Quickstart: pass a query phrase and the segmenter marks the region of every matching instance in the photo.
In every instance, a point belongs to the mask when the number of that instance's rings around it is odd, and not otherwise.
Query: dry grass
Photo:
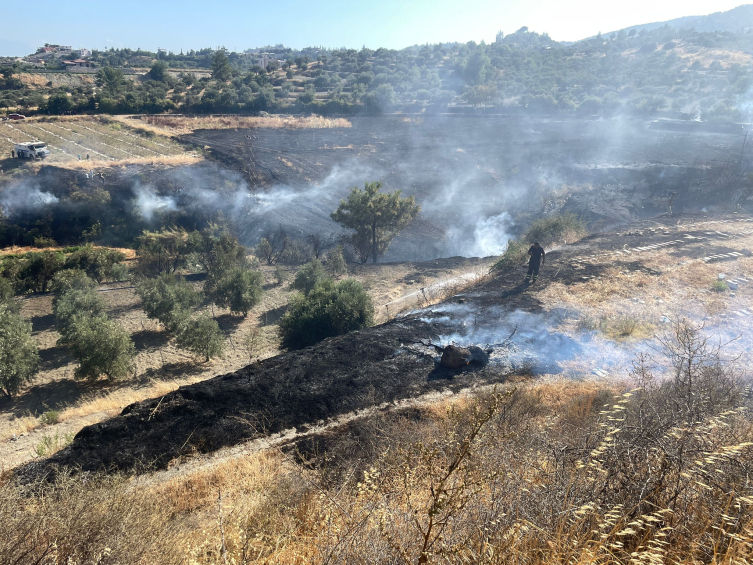
[[[133,128],[141,128],[157,134],[169,137],[188,134],[200,129],[274,128],[297,129],[349,128],[353,125],[349,120],[342,118],[327,118],[319,116],[299,117],[280,115],[264,117],[242,116],[206,117],[168,116],[146,116],[138,117],[112,116],[112,119],[125,124]]]
[[[53,484],[24,487],[9,479],[0,486],[0,521],[8,526],[0,534],[0,562],[32,563],[49,553],[49,562],[84,563],[284,563],[299,564],[392,563],[585,564],[630,563],[746,563],[753,548],[753,493],[745,478],[753,467],[753,425],[742,412],[728,408],[736,397],[730,394],[726,403],[707,405],[690,420],[661,408],[663,416],[655,421],[652,411],[636,412],[639,407],[660,408],[671,391],[649,385],[643,392],[623,393],[625,384],[549,380],[441,401],[422,410],[420,418],[381,414],[360,423],[357,446],[346,435],[328,443],[328,457],[307,461],[273,449],[182,471],[179,467],[131,481],[118,477],[61,477]]]

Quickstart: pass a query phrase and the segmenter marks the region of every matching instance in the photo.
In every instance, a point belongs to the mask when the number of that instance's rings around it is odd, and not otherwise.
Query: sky
[[[189,0],[78,0],[74,3],[46,0],[35,0],[33,11],[0,26],[0,55],[26,55],[45,43],[71,44],[74,48],[139,47],[153,51],[160,47],[174,51],[222,46],[235,51],[281,43],[294,48],[310,46],[339,47],[401,48],[417,44],[448,42],[493,41],[498,31],[509,34],[523,26],[540,33],[546,32],[557,41],[571,41],[640,24],[728,10],[741,4],[741,0],[633,0],[626,2],[602,0],[372,0],[365,2],[358,0],[225,0],[212,2]],[[10,3],[4,13],[11,14],[10,0],[1,0]]]

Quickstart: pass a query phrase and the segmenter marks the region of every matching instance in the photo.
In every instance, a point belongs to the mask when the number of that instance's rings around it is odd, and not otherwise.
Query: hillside
[[[488,564],[551,563],[564,554],[571,563],[648,561],[660,555],[679,563],[711,562],[715,554],[729,555],[719,563],[747,562],[751,545],[751,489],[746,478],[753,464],[746,394],[734,376],[750,348],[753,219],[747,215],[686,215],[650,219],[551,251],[543,277],[535,287],[522,286],[517,268],[435,306],[416,310],[392,322],[285,354],[127,407],[119,416],[83,429],[67,449],[23,467],[0,484],[0,518],[12,526],[0,557],[25,563],[46,553],[47,536],[67,541],[51,550],[57,556],[85,559],[107,547],[105,562],[123,563],[236,562],[321,564],[362,562],[461,563],[487,557]],[[440,365],[441,346],[479,346],[488,353],[460,369]],[[690,381],[672,375],[672,366],[684,366],[691,354]],[[721,271],[736,291],[712,291]],[[727,346],[718,352],[706,337],[721,335]],[[31,535],[42,519],[44,535]],[[733,535],[717,537],[721,528]]]
[[[748,33],[753,26],[753,5],[748,4],[723,12],[716,12],[708,15],[696,16],[686,16],[666,21],[643,24],[624,28],[613,33],[624,31],[628,33],[634,30],[638,33],[642,30],[650,31],[665,26],[681,29],[693,30],[699,32],[715,32]]]
[[[241,52],[204,50],[161,54],[129,49],[94,51],[89,59],[96,69],[86,69],[79,84],[67,84],[48,68],[43,74],[22,64],[0,82],[0,108],[43,113],[242,113],[257,112],[339,114],[398,112],[414,113],[492,111],[496,113],[608,115],[627,114],[646,116],[661,114],[677,117],[740,121],[750,121],[747,98],[750,87],[753,35],[747,33],[752,7],[742,6],[728,12],[637,27],[572,43],[561,43],[523,28],[509,35],[499,34],[494,43],[443,44],[416,46],[400,50],[289,48],[279,45]]]

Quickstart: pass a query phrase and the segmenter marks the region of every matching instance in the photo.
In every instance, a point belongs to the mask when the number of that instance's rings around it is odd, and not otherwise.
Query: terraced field
[[[196,161],[199,157],[171,139],[150,132],[144,133],[120,123],[114,123],[90,116],[56,119],[28,119],[24,121],[7,122],[0,124],[0,154],[8,158],[14,143],[39,140],[47,143],[51,153],[46,162],[58,164],[75,163],[89,155],[91,161],[124,162],[164,162],[170,164]]]

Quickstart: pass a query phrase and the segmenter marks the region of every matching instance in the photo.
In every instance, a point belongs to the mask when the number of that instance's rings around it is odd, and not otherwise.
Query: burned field
[[[651,130],[646,121],[635,119],[604,120],[491,117],[430,116],[425,117],[355,118],[349,128],[201,130],[181,138],[204,148],[223,165],[242,174],[262,202],[269,205],[263,220],[295,229],[330,229],[329,213],[352,186],[361,186],[365,180],[379,180],[412,196],[423,206],[420,218],[394,241],[388,256],[391,261],[453,255],[478,256],[500,253],[510,235],[541,213],[569,212],[579,216],[595,229],[602,230],[662,213],[669,193],[677,192],[676,210],[689,212],[716,206],[739,187],[730,177],[730,166],[739,171],[742,135]],[[736,202],[749,196],[734,195]],[[278,196],[286,202],[278,206]]]
[[[749,337],[737,335],[753,322],[749,284],[753,261],[748,250],[753,238],[753,219],[746,217],[708,217],[685,215],[662,222],[653,221],[594,236],[548,253],[546,269],[536,285],[521,285],[523,270],[511,270],[439,304],[408,313],[384,325],[332,339],[299,351],[287,353],[128,407],[119,416],[81,430],[71,445],[49,459],[20,468],[19,473],[34,475],[67,466],[89,470],[116,469],[140,472],[168,467],[194,455],[211,453],[255,439],[291,430],[294,441],[301,441],[309,429],[369,409],[385,410],[424,395],[506,382],[513,376],[560,375],[575,379],[623,376],[632,359],[675,320],[685,318],[704,323],[709,331],[737,340],[737,347],[748,348]],[[738,288],[730,294],[718,295],[708,291],[718,271],[724,271]],[[442,363],[450,344],[470,353],[460,364]],[[723,259],[706,254],[723,240],[728,252]],[[633,319],[637,326],[630,333],[611,325]],[[584,321],[601,315],[603,324],[594,328],[583,326]]]

